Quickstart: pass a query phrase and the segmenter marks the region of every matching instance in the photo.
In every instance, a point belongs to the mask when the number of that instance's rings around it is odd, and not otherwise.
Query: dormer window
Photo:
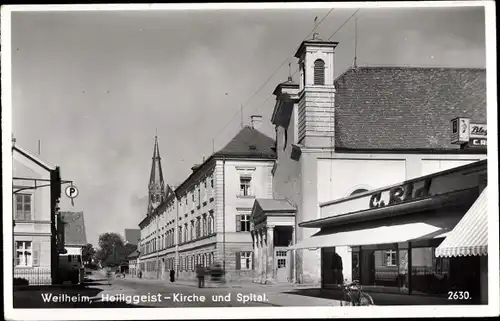
[[[325,62],[321,59],[317,59],[314,63],[314,85],[324,85],[325,83]]]

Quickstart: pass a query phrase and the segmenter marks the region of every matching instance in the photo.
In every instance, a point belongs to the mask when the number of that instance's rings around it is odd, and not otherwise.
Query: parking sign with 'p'
[[[72,199],[77,197],[79,193],[78,188],[77,190],[76,186],[68,186],[65,190],[66,196]]]

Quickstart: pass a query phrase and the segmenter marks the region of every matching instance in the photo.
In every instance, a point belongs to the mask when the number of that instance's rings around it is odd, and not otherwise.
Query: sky
[[[275,102],[272,92],[277,85],[287,79],[290,61],[292,74],[297,70],[297,61],[293,56],[299,45],[314,27],[314,16],[320,21],[331,9],[277,9],[271,10],[157,11],[12,12],[12,95],[13,133],[19,146],[36,153],[41,140],[41,157],[60,166],[63,180],[73,180],[80,192],[73,205],[62,195],[61,210],[84,211],[88,242],[96,244],[100,233],[113,232],[124,234],[125,228],[138,228],[138,223],[146,216],[148,183],[155,136],[157,132],[165,182],[176,186],[188,177],[192,166],[222,147],[238,132],[242,118],[247,125],[252,114],[263,115],[263,133],[275,137],[270,118]],[[480,8],[460,8],[392,9],[362,9],[357,12],[357,61],[359,66],[486,67],[484,9]],[[355,18],[351,18],[330,40],[339,42],[335,57],[335,77],[354,64]],[[317,28],[320,38],[328,39],[357,9],[334,9]],[[243,117],[237,114],[243,104]]]

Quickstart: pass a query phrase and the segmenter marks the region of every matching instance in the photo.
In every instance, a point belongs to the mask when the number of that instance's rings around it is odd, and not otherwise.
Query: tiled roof
[[[213,156],[239,157],[276,159],[276,153],[273,149],[275,142],[274,140],[261,132],[249,126],[245,126],[226,146],[214,154]]]
[[[256,202],[264,212],[283,212],[288,211],[293,212],[297,209],[291,205],[287,200],[275,199],[256,199],[255,203]]]
[[[140,229],[125,229],[125,241],[129,242],[129,243],[137,245],[140,238]]]
[[[363,149],[459,149],[457,145],[450,144],[450,121],[457,117],[466,117],[477,123],[486,123],[486,69],[460,68],[365,67],[348,70],[335,81],[336,91],[335,104],[336,148]]]
[[[64,238],[66,246],[83,246],[87,244],[83,212],[61,212],[62,219],[65,223],[65,233]]]
[[[223,148],[213,154],[200,165],[193,169],[192,173],[180,185],[176,187],[175,193],[179,193],[186,185],[190,180],[193,177],[209,163],[214,159],[222,157],[234,158],[265,159],[276,159],[276,153],[274,149],[275,143],[273,139],[259,131],[247,125],[240,130],[237,135],[233,137],[229,143]]]

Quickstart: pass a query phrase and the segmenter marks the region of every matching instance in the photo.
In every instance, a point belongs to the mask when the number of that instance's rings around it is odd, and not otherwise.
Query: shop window
[[[396,260],[396,251],[392,250],[387,250],[389,251],[384,251],[384,260],[385,266],[391,267],[396,266],[397,261]]]

